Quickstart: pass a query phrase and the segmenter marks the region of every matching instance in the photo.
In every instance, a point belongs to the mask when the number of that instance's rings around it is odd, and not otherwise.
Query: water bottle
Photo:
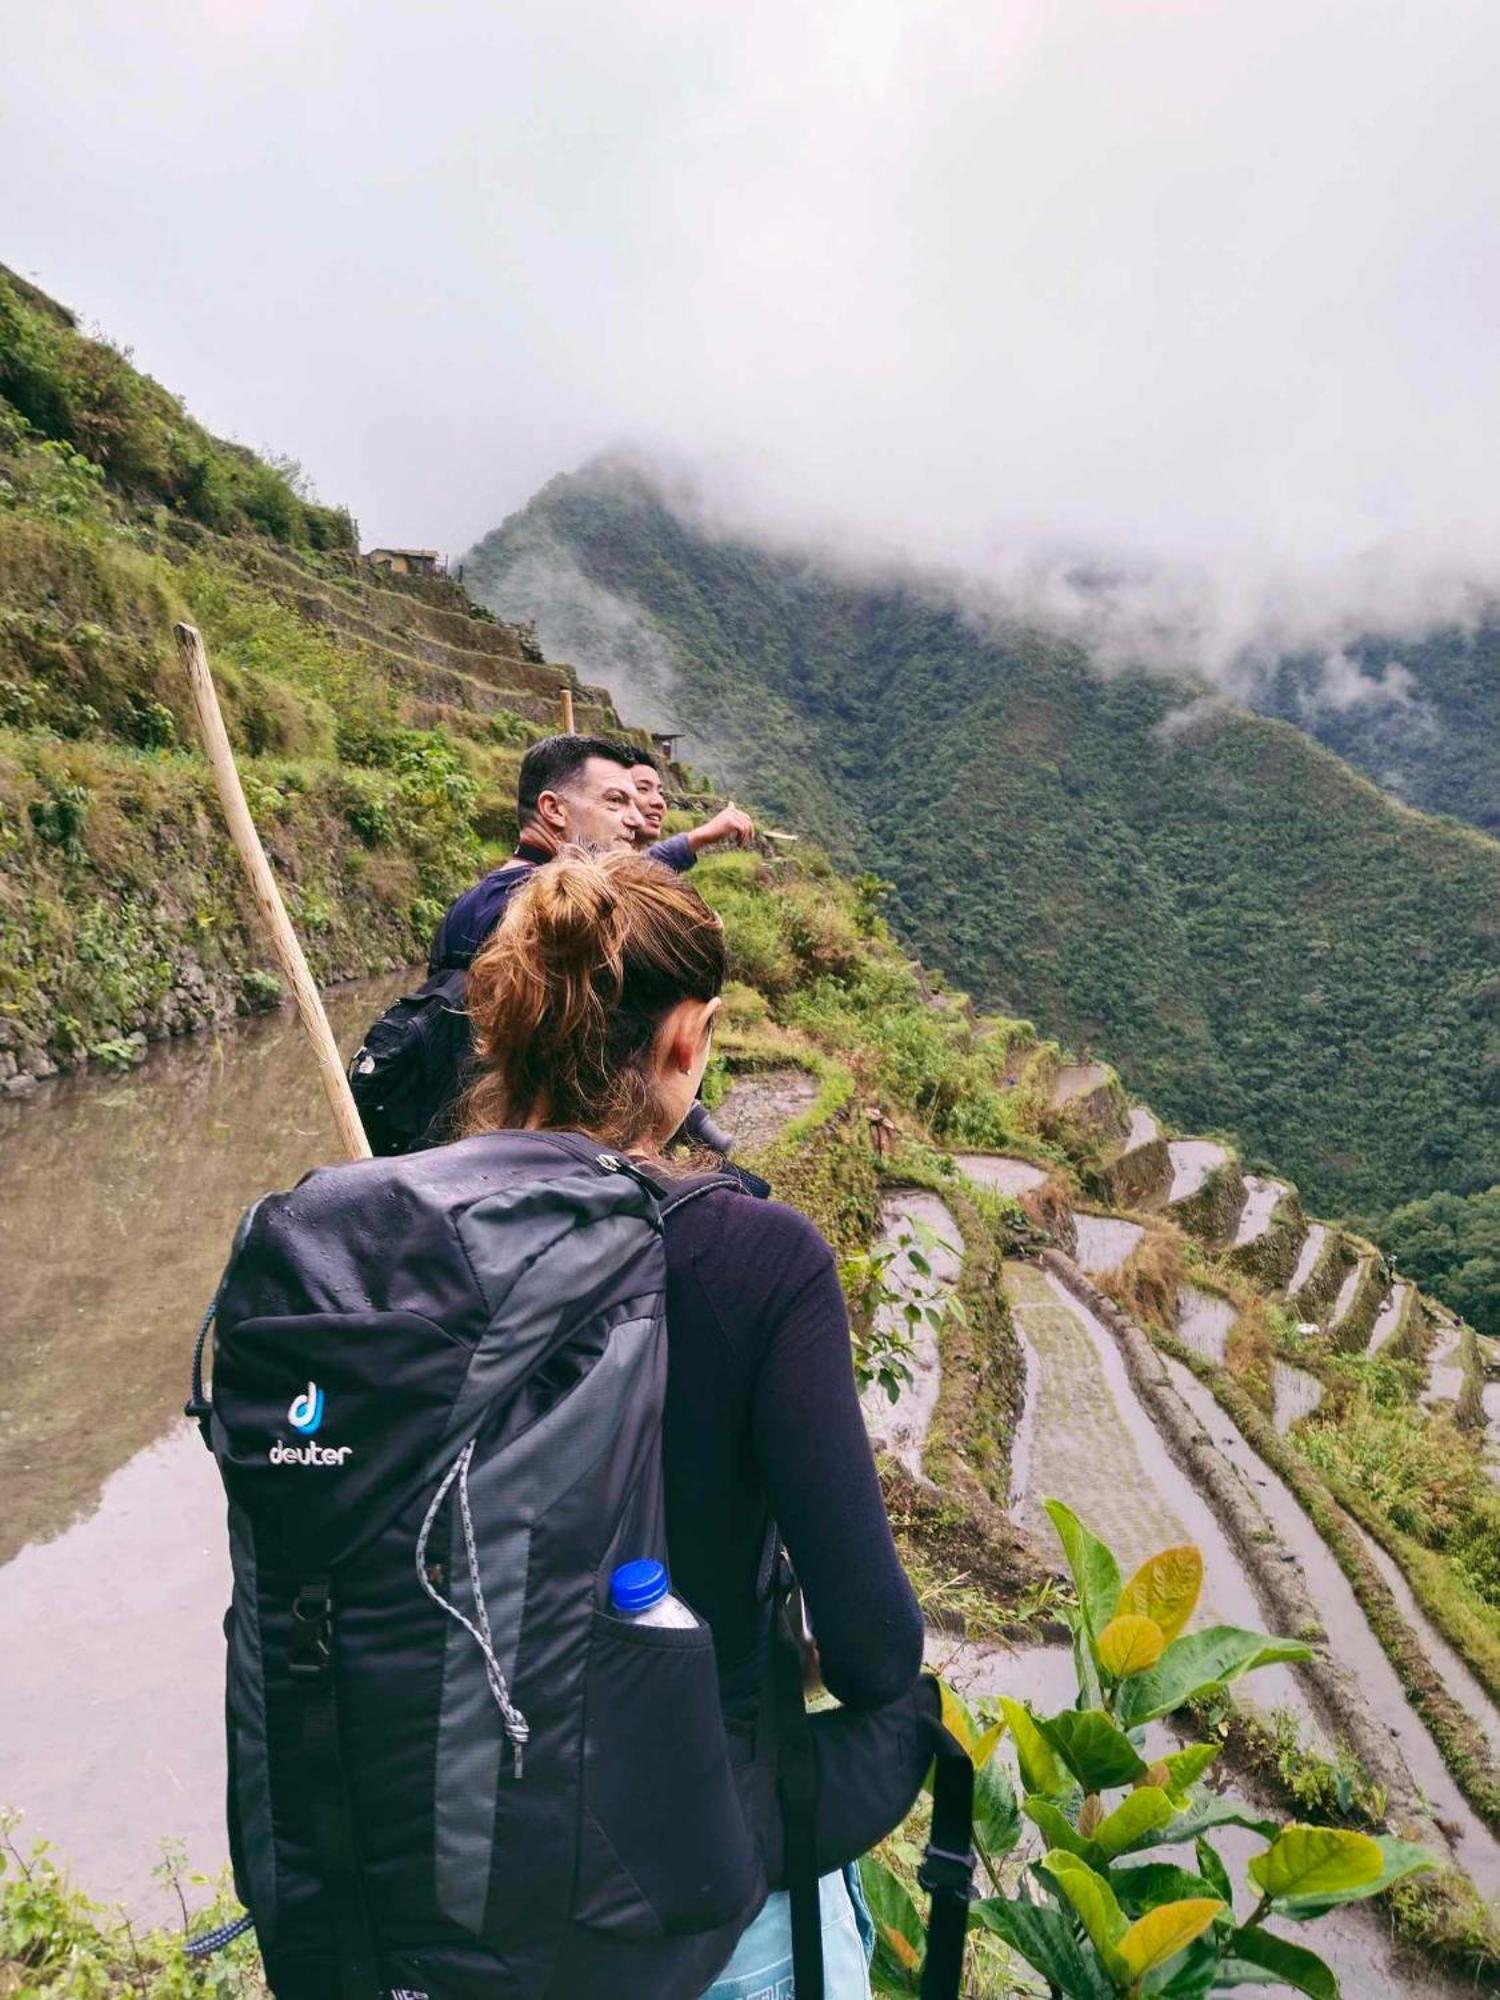
[[[687,1606],[670,1594],[667,1571],[661,1563],[647,1558],[619,1565],[612,1573],[610,1583],[611,1606],[616,1616],[643,1625],[675,1629],[696,1629],[699,1621]]]

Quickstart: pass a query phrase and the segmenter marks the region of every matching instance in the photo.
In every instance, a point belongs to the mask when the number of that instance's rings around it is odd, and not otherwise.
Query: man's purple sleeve
[[[677,873],[687,872],[696,865],[697,855],[686,833],[681,833],[654,844],[647,851],[648,858],[660,863]]]

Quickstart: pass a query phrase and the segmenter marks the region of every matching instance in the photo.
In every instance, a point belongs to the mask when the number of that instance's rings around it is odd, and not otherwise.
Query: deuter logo
[[[310,1380],[305,1392],[294,1397],[287,1411],[288,1422],[309,1441],[301,1445],[289,1445],[278,1440],[271,1448],[268,1457],[272,1465],[342,1466],[351,1455],[352,1446],[328,1447],[312,1441],[322,1422],[325,1404],[324,1390]]]
[[[294,1428],[309,1438],[315,1434],[321,1425],[324,1411],[324,1391],[310,1380],[305,1393],[295,1396],[287,1412],[288,1420]]]
[[[352,1453],[352,1446],[326,1447],[313,1442],[300,1446],[290,1446],[278,1441],[270,1449],[269,1460],[272,1465],[293,1465],[342,1466]]]

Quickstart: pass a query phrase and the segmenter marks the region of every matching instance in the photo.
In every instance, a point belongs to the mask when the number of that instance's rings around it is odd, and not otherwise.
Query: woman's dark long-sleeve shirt
[[[827,1686],[841,1702],[858,1708],[893,1699],[908,1687],[920,1669],[923,1629],[920,1611],[896,1555],[857,1398],[846,1312],[832,1254],[816,1228],[792,1208],[717,1188],[685,1203],[666,1218],[669,1366],[664,1445],[667,1526],[674,1587],[712,1626],[726,1694],[752,1684],[765,1630],[755,1586],[769,1514],[778,1524],[802,1586]]]

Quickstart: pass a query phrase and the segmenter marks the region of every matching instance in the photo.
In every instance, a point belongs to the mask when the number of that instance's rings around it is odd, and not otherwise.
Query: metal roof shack
[[[436,575],[447,569],[438,551],[427,549],[381,547],[368,551],[364,559],[373,566],[401,574],[414,575]]]

